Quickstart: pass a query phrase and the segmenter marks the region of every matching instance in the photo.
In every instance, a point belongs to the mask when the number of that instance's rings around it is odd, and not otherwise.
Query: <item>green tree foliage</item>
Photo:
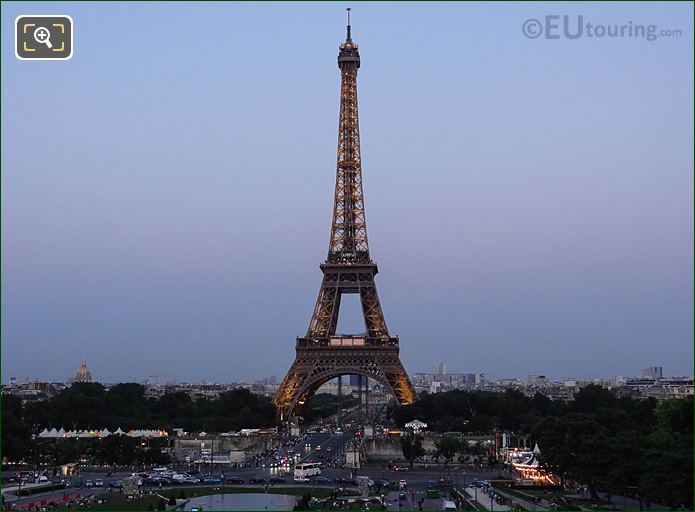
[[[237,389],[224,393],[216,400],[193,400],[184,392],[165,394],[159,399],[144,399],[144,387],[138,384],[129,383],[115,385],[107,391],[100,383],[75,383],[47,401],[27,403],[21,415],[23,421],[38,428],[93,429],[108,428],[113,431],[120,426],[123,430],[149,428],[171,429],[178,427],[191,431],[202,430],[221,432],[256,426],[272,426],[276,424],[275,409],[269,398],[253,394],[247,389]]]
[[[339,404],[339,400],[337,396],[325,393],[314,395],[309,403],[305,407],[302,413],[304,421],[308,423],[312,423],[321,418],[329,417],[337,412]],[[357,405],[359,400],[351,396],[343,396],[340,400],[340,407],[347,408]]]
[[[119,427],[124,430],[148,428],[170,430],[179,427],[189,431],[227,432],[252,427],[276,425],[276,410],[269,398],[253,394],[247,389],[237,389],[224,393],[216,400],[201,399],[194,401],[184,392],[166,394],[158,399],[145,399],[143,386],[133,383],[118,384],[108,389],[97,383],[75,383],[47,401],[26,403],[23,407],[20,399],[11,395],[2,396],[2,455],[12,462],[36,456],[42,462],[57,465],[76,461],[85,456],[94,464],[123,465],[146,463],[165,463],[168,459],[161,449],[166,440],[151,440],[144,447],[141,440],[124,436],[111,436],[103,438],[41,439],[32,440],[32,430],[38,432],[44,428],[87,429],[93,430],[105,428],[114,431]],[[313,417],[324,417],[334,413],[337,407],[336,399],[330,395],[317,395]],[[353,405],[349,399],[345,399],[345,406]]]
[[[410,462],[410,469],[412,469],[415,460],[425,455],[425,451],[422,442],[422,437],[411,432],[410,434],[401,437],[400,440],[401,447],[404,457]]]
[[[516,391],[510,390],[503,393],[457,391],[443,393],[429,394],[424,393],[416,404],[392,408],[391,414],[397,424],[401,426],[415,418],[425,421],[431,430],[442,432],[454,431],[468,433],[486,433],[496,428],[501,428],[518,431],[524,429],[528,430],[544,417],[566,413],[566,405],[560,401],[552,401],[540,395],[530,398]]]
[[[541,447],[543,463],[549,470],[563,478],[587,484],[594,498],[598,489],[623,494],[635,489],[639,499],[646,503],[656,503],[693,508],[693,424],[692,419],[693,399],[672,399],[658,403],[651,401],[618,400],[594,389],[578,394],[580,400],[568,405],[570,412],[560,417],[549,417],[540,422],[532,432]]]
[[[2,456],[11,460],[15,460],[23,456],[28,450],[31,444],[31,426],[24,420],[21,400],[17,397],[9,395],[3,395],[1,399],[1,407],[2,413],[1,420],[2,444],[1,442]]]
[[[457,438],[450,436],[445,436],[435,440],[435,458],[442,458],[446,464],[450,463],[461,449],[461,443]]]
[[[658,503],[677,507],[682,505],[691,510],[693,505],[693,398],[658,401],[651,399],[615,398],[611,392],[599,386],[590,385],[581,389],[572,401],[551,400],[539,394],[529,398],[515,391],[499,393],[456,391],[421,395],[419,402],[405,407],[394,407],[390,413],[400,426],[416,418],[427,422],[431,430],[438,432],[489,433],[496,429],[530,434],[532,443],[539,442],[543,465],[563,479],[587,485],[594,496],[600,490],[618,494],[636,494],[645,503]],[[455,436],[445,436],[438,442],[436,455],[449,462],[457,452],[461,463],[470,456],[470,446],[455,447]]]

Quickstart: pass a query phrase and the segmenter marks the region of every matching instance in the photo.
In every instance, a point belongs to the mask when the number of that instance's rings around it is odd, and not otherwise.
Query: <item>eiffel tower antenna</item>
[[[370,256],[367,233],[363,192],[357,93],[357,73],[361,63],[358,47],[351,39],[350,12],[348,7],[347,40],[339,46],[338,65],[341,72],[341,87],[338,132],[338,146],[333,211],[327,258],[320,266],[323,279],[306,335],[296,339],[296,357],[273,400],[282,421],[290,421],[294,413],[298,413],[323,383],[343,375],[359,375],[366,382],[371,379],[379,383],[391,392],[400,405],[412,404],[417,398],[413,387],[399,357],[399,338],[389,334],[374,281],[379,269]],[[336,334],[337,323],[342,294],[359,294],[365,329],[362,334]]]

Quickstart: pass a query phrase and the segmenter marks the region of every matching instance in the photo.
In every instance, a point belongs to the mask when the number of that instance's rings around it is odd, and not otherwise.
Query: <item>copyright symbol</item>
[[[522,31],[524,35],[528,38],[533,39],[538,38],[542,33],[542,25],[540,21],[536,19],[528,19],[523,23],[522,27]]]

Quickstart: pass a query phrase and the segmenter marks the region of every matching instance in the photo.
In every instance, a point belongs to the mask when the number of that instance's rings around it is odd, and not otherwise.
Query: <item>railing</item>
[[[367,348],[386,348],[399,347],[399,337],[378,338],[374,338],[362,336],[354,336],[342,335],[340,336],[332,336],[328,338],[297,338],[296,343],[296,348],[333,348],[344,349]]]

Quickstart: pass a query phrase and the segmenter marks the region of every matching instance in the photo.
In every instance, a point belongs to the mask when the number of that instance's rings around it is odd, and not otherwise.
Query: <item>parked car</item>
[[[220,484],[221,482],[222,481],[220,477],[210,475],[203,478],[202,482],[205,484],[210,485]]]
[[[104,485],[104,481],[101,479],[96,479],[94,483],[96,487],[103,487]]]
[[[279,477],[275,476],[277,477],[271,477],[269,481],[272,484],[283,483],[287,483],[287,480],[283,478]]]
[[[407,499],[407,495],[406,492],[401,491],[398,495],[399,500],[403,500]]]
[[[236,477],[227,477],[226,479],[226,483],[229,484],[243,484],[245,481],[243,479]]]
[[[314,476],[313,482],[316,484],[322,485],[325,484],[330,484],[331,482],[329,478],[322,476],[316,476],[315,478]]]
[[[249,483],[252,484],[266,484],[266,479],[262,477],[257,476],[257,477],[249,479]]]
[[[110,482],[109,487],[116,489],[120,489],[123,488],[123,481],[121,480],[117,480]]]
[[[85,487],[92,487],[94,486],[94,482],[91,480],[86,480],[85,483]]]

